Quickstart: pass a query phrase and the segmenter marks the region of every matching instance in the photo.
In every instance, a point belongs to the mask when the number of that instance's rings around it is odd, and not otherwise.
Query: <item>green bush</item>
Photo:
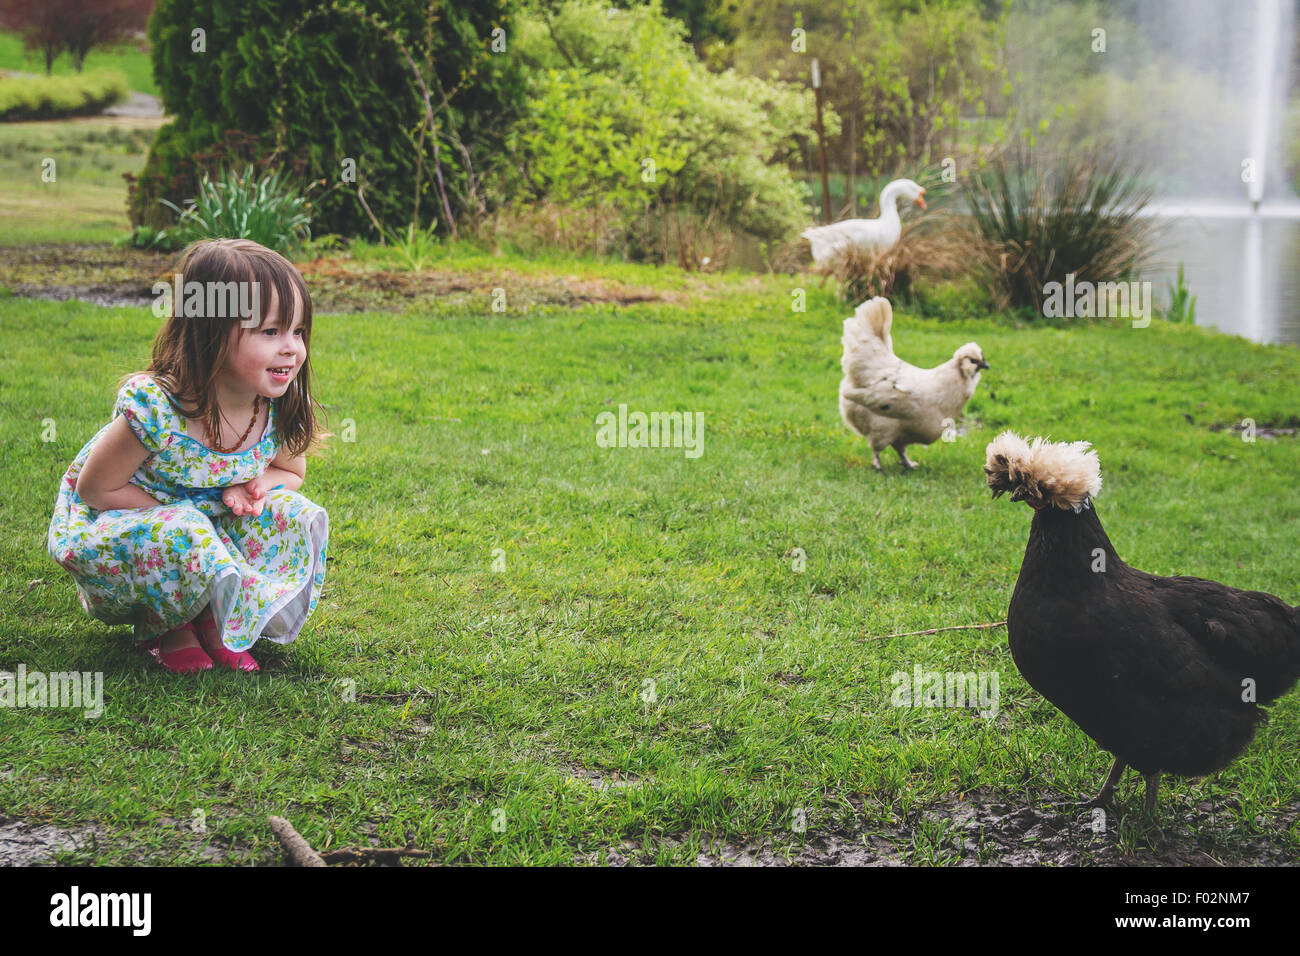
[[[492,52],[493,29],[501,28],[510,42],[513,0],[492,0],[466,5],[447,0],[367,0],[360,2],[301,0],[160,0],[149,22],[154,70],[166,111],[177,119],[161,129],[145,168],[131,192],[131,217],[134,224],[167,225],[159,199],[177,203],[195,194],[204,172],[214,177],[220,167],[255,163],[260,169],[285,168],[298,184],[321,179],[333,185],[318,200],[315,216],[318,226],[342,235],[374,234],[370,209],[381,224],[437,221],[440,232],[452,228],[435,177],[435,147],[452,220],[484,213],[478,181],[491,163],[506,160],[500,142],[515,113],[522,90],[512,54]],[[426,131],[426,88],[435,114],[436,136]],[[203,29],[204,52],[196,51],[195,29]],[[348,160],[355,161],[355,182],[346,182]]]
[[[248,166],[241,174],[227,171],[214,180],[203,179],[197,197],[188,202],[183,210],[167,200],[160,200],[178,214],[178,224],[167,232],[174,242],[184,246],[196,240],[223,238],[248,238],[290,258],[310,235],[310,203],[287,184],[281,172],[257,177]]]
[[[568,224],[572,229],[588,230],[594,247],[614,217],[616,239],[633,258],[669,258],[668,245],[685,266],[710,245],[697,240],[716,226],[768,240],[783,238],[806,223],[805,189],[784,164],[798,155],[798,136],[811,136],[812,96],[804,90],[727,71],[716,75],[702,66],[684,39],[682,23],[664,15],[657,3],[622,11],[599,0],[566,0],[551,11],[539,7],[520,18],[517,48],[528,83],[528,111],[508,139],[518,164],[495,184],[504,200],[516,203],[543,202],[579,211]],[[828,128],[838,131],[838,119],[832,111],[827,117]]]
[[[936,283],[920,285],[913,299],[913,307],[923,315],[944,320],[961,320],[986,315],[994,310],[993,302],[987,285],[972,277]]]
[[[126,77],[117,71],[99,70],[68,76],[0,77],[0,121],[38,120],[98,114],[107,108],[125,100],[129,93]]]
[[[1065,282],[1068,274],[1073,274],[1076,282],[1118,282],[1135,278],[1152,253],[1153,221],[1141,213],[1152,195],[1141,176],[1116,164],[1075,156],[1054,162],[1040,154],[1031,159],[1024,153],[1014,159],[1004,158],[962,180],[962,192],[982,241],[978,245],[986,272],[992,277],[997,306],[1041,310],[1048,282]]]

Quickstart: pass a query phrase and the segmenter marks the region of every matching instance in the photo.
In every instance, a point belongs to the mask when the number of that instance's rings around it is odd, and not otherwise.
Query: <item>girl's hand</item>
[[[238,516],[259,516],[262,512],[265,505],[265,491],[261,488],[260,479],[254,479],[246,483],[232,486],[225,489],[222,494],[222,500],[233,513]]]
[[[265,474],[264,474],[245,483],[243,486],[252,498],[263,503],[267,492],[273,489]]]

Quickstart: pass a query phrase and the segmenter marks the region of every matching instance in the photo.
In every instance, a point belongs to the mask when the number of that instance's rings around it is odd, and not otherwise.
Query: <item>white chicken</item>
[[[901,236],[902,223],[897,206],[899,199],[907,199],[925,210],[924,189],[911,179],[898,179],[887,184],[880,194],[881,214],[877,219],[849,219],[827,225],[811,227],[800,234],[810,241],[813,259],[819,269],[827,269],[838,256],[853,247],[873,259],[887,252],[897,244]]]
[[[887,300],[878,296],[857,306],[854,316],[844,319],[842,368],[844,374],[839,391],[841,416],[848,427],[868,440],[873,450],[873,467],[880,471],[879,451],[892,446],[907,470],[917,466],[906,454],[907,444],[931,444],[956,422],[979,382],[981,371],[990,368],[979,346],[972,341],[958,348],[950,360],[935,368],[920,369],[894,356],[891,336],[892,308]]]

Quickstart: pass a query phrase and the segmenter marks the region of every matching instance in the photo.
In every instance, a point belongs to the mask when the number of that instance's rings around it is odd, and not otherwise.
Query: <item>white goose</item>
[[[875,219],[849,219],[827,225],[811,227],[801,234],[810,241],[814,261],[818,267],[824,267],[848,247],[855,247],[873,258],[890,250],[900,240],[902,224],[897,205],[900,199],[910,200],[922,209],[926,209],[925,189],[910,179],[900,179],[889,182],[880,193],[881,215]]]

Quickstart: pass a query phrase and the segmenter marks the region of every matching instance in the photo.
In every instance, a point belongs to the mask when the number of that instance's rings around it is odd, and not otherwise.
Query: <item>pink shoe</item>
[[[155,648],[149,650],[163,669],[173,673],[188,673],[212,669],[213,661],[201,647],[184,647],[166,653],[161,650],[162,638],[173,633],[193,629],[189,623],[170,630],[158,639]]]
[[[260,667],[248,651],[233,652],[226,648],[219,638],[216,624],[210,605],[205,607],[195,620],[198,631],[199,641],[215,663],[233,670],[254,673],[260,671]]]

